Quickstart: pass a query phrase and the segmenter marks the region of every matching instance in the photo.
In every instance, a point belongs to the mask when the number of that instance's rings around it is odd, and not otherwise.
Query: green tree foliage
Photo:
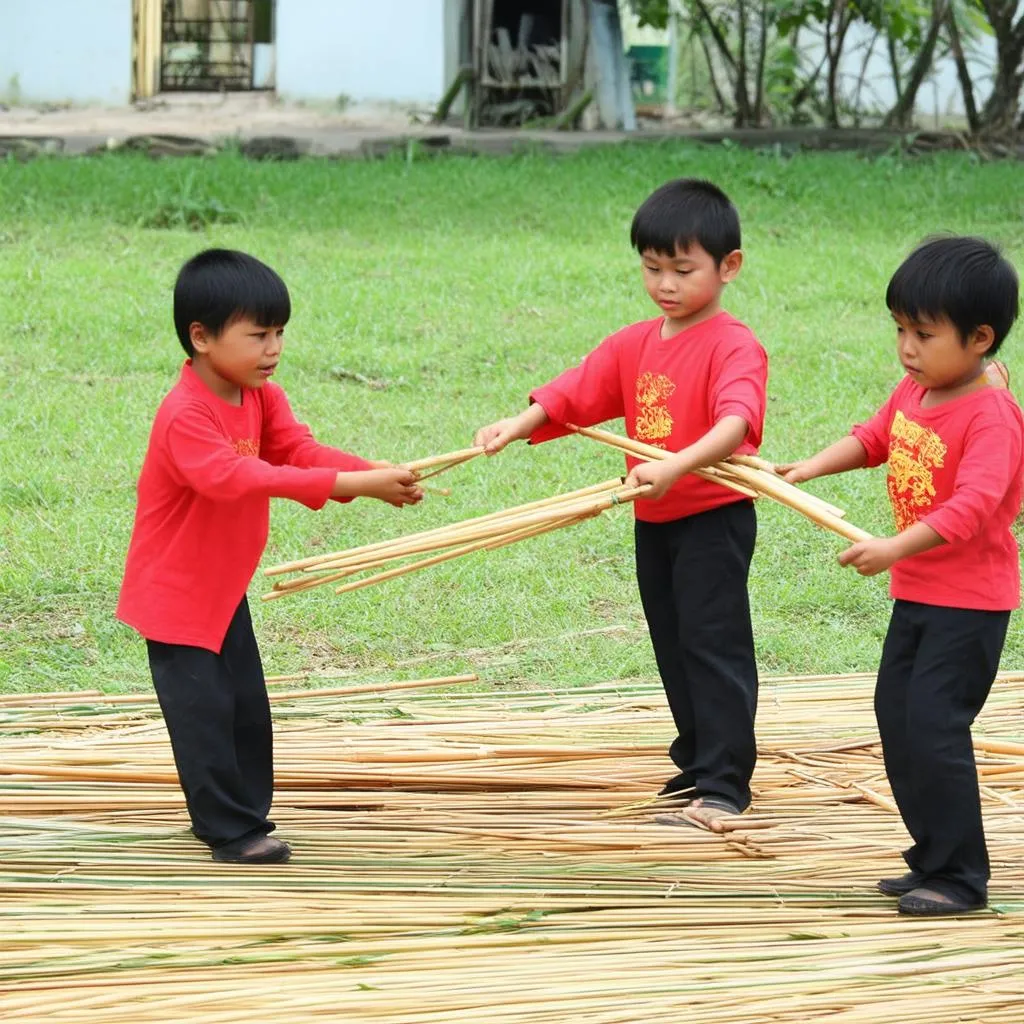
[[[949,56],[955,63],[970,131],[999,132],[1011,130],[1019,118],[1024,76],[1024,0],[628,0],[641,25],[666,28],[672,4],[687,39],[698,43],[706,64],[704,77],[722,113],[731,113],[735,126],[754,126],[776,121],[799,123],[816,119],[834,127],[860,120],[866,106],[863,91],[869,59],[881,49],[888,59],[895,98],[892,109],[881,113],[883,124],[903,128],[911,126],[917,94],[939,58]],[[971,63],[971,44],[984,33],[995,38],[997,60],[987,101],[979,111],[976,95],[979,86],[977,65]],[[867,41],[856,54],[850,52],[851,29],[858,24],[867,30]],[[841,71],[852,66],[861,68],[853,86],[844,92]],[[809,36],[817,40],[811,48],[806,45]],[[807,52],[819,54],[808,63]]]

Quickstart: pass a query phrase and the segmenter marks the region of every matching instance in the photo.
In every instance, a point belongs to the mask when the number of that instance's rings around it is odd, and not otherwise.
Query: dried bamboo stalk
[[[266,576],[273,576],[318,567],[325,563],[355,555],[377,551],[397,543],[421,539],[446,533],[454,527],[450,524],[395,539],[378,542],[340,551],[305,558],[269,567],[263,571]],[[622,479],[618,477],[551,498],[537,500],[509,509],[487,514],[465,521],[455,526],[466,526],[485,522],[548,506],[553,502],[579,498],[622,486]]]
[[[740,483],[797,511],[813,522],[854,542],[872,539],[871,535],[825,510],[819,500],[810,498],[793,485],[787,483],[778,476],[740,464],[719,463],[712,468],[728,475],[711,475],[696,469],[695,474],[727,486],[727,478],[735,478]],[[660,460],[668,459],[672,453],[604,430],[593,428],[581,428],[567,423],[576,432],[591,439],[637,456]]]
[[[447,468],[456,465],[480,455],[486,450],[482,445],[403,463],[402,467],[416,473],[439,466]]]

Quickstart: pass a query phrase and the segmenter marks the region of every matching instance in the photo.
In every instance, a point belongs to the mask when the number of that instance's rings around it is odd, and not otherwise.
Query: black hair
[[[240,318],[249,318],[262,327],[283,327],[290,318],[291,307],[289,294],[285,283],[275,271],[257,259],[240,251],[221,249],[208,249],[194,256],[183,265],[175,283],[173,304],[175,328],[180,342],[189,356],[194,355],[189,326],[196,321],[214,335],[219,335],[223,329]]]
[[[992,328],[995,339],[985,355],[994,355],[1018,316],[1019,286],[1017,273],[996,247],[983,239],[971,237],[938,237],[926,241],[913,251],[892,276],[886,291],[886,304],[890,311],[913,320],[947,320],[955,326],[964,345],[973,331],[985,324]]]
[[[639,254],[649,250],[673,257],[678,249],[687,250],[695,241],[712,256],[717,267],[727,254],[742,247],[739,214],[724,192],[711,182],[699,179],[683,178],[666,183],[652,193],[637,210],[631,225],[630,242]]]

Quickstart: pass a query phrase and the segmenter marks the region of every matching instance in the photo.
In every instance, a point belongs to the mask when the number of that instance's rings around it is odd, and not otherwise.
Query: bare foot
[[[671,814],[656,815],[655,820],[658,824],[699,827],[718,834],[726,832],[726,822],[740,814],[739,810],[724,801],[706,798],[697,798],[687,806]]]
[[[725,821],[738,815],[738,810],[730,807],[721,806],[718,802],[700,798],[692,802],[683,812],[693,823],[710,831],[721,834],[725,831]]]

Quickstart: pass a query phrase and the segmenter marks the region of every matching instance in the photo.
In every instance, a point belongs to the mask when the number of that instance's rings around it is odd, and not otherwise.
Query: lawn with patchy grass
[[[778,461],[808,454],[878,408],[900,376],[883,291],[893,268],[920,237],[940,230],[986,234],[1024,265],[1024,167],[1014,163],[980,164],[961,154],[919,159],[765,153],[648,143],[582,152],[576,156],[255,164],[235,156],[162,162],[127,156],[0,165],[0,689],[139,688],[149,684],[143,643],[112,615],[134,510],[134,486],[155,407],[176,378],[182,355],[171,324],[171,286],[182,261],[210,245],[245,248],[276,267],[291,288],[294,311],[278,381],[319,438],[368,456],[404,460],[464,447],[476,426],[520,408],[530,387],[555,375],[624,323],[654,316],[627,240],[632,212],[652,188],[675,175],[708,176],[727,189],[742,214],[747,262],[725,303],[757,332],[770,353],[769,411],[763,452]],[[433,675],[476,668],[489,681],[575,683],[655,674],[633,579],[630,514],[623,510],[572,529],[340,597],[324,590],[262,605],[263,578],[249,591],[268,672],[339,670],[363,677]],[[886,577],[865,580],[835,564],[843,543],[787,510],[763,502],[751,588],[762,671],[821,673],[874,668],[887,621]],[[442,477],[454,493],[400,512],[367,500],[314,513],[286,501],[275,502],[266,564],[449,522],[605,479],[622,467],[614,453],[571,437],[533,450],[521,445]],[[810,489],[847,509],[850,520],[874,532],[892,531],[882,469],[815,482]],[[1024,641],[1015,615],[1002,667],[1024,668]],[[1019,328],[1002,353],[1011,370],[1024,371]]]

